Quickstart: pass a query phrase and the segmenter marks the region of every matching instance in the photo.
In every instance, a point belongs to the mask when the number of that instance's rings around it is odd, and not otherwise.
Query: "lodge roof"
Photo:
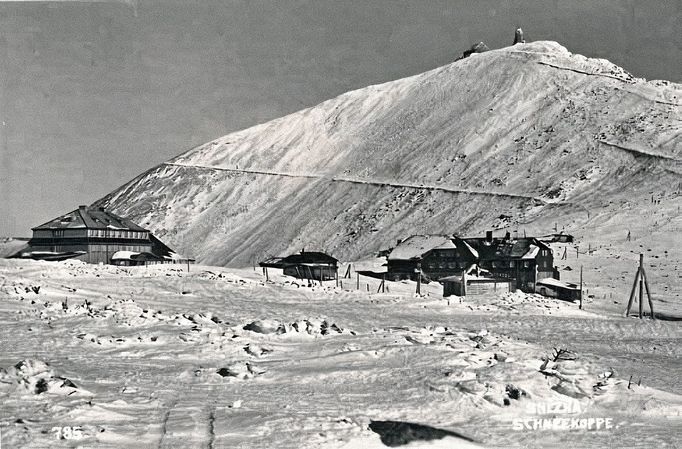
[[[388,256],[388,260],[405,260],[418,259],[431,250],[438,248],[456,248],[456,246],[452,241],[452,237],[445,235],[413,235],[400,243],[392,250]]]
[[[51,220],[32,229],[34,230],[55,229],[110,229],[140,231],[147,231],[135,223],[102,208],[96,207],[80,206],[79,208],[66,214]]]
[[[495,238],[489,241],[484,238],[468,238],[464,240],[477,251],[482,261],[488,260],[511,259],[532,259],[536,257],[540,249],[549,249],[549,247],[534,237],[525,237],[513,239],[503,239]]]
[[[507,259],[532,259],[536,257],[541,249],[550,249],[547,245],[533,237],[513,238],[509,237],[488,239],[484,238],[467,238],[463,239],[446,235],[439,235],[414,235],[399,243],[388,255],[388,260],[418,260],[434,249],[452,249],[457,248],[463,251],[470,253],[473,258],[481,261]]]
[[[281,261],[282,264],[303,264],[307,263],[309,264],[322,263],[326,264],[331,263],[336,263],[339,261],[337,259],[329,255],[322,252],[308,251],[302,251],[299,253],[293,254],[283,258]]]

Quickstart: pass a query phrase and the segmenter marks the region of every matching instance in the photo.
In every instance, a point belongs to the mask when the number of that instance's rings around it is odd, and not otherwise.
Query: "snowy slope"
[[[633,79],[628,73],[607,61],[574,55],[555,42],[533,42],[476,55],[419,75],[350,92],[311,108],[208,142],[148,171],[97,202],[151,229],[170,245],[206,264],[243,266],[265,256],[283,254],[303,248],[326,250],[344,260],[353,260],[394,244],[396,239],[415,233],[459,233],[473,236],[493,227],[546,233],[555,223],[578,235],[589,234],[595,219],[614,221],[608,231],[624,237],[626,227],[644,232],[660,221],[679,224],[680,182],[682,152],[680,100],[682,85]],[[663,202],[654,208],[665,216],[655,218],[651,194]],[[631,224],[625,219],[635,211],[639,217]]]

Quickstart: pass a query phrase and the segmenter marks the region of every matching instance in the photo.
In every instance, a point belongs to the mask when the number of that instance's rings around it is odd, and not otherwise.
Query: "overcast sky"
[[[512,44],[515,26],[523,27],[527,40],[557,40],[572,51],[589,56],[607,58],[638,76],[682,82],[681,0],[527,0],[409,1],[387,0],[122,0],[109,2],[0,2],[0,235],[30,236],[30,228],[83,204],[89,204],[145,170],[196,145],[228,133],[307,107],[349,90],[426,71],[451,62],[474,42],[484,41],[492,48]]]

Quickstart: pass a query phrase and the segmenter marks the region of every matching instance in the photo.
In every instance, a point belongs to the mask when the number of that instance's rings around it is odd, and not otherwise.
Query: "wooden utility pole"
[[[651,318],[655,320],[655,315],[651,296],[645,271],[643,265],[643,254],[640,254],[639,262],[639,266],[634,280],[625,314],[626,318],[629,315],[636,296],[638,282],[639,284],[639,300],[638,315],[641,320],[643,317],[644,291],[646,287],[646,292],[651,313]]]
[[[420,295],[421,293],[421,273],[422,275],[421,267],[421,263],[418,263],[416,271],[417,275],[417,281],[416,294]]]
[[[580,300],[579,309],[581,309],[583,308],[583,267],[581,264],[580,273],[580,295],[579,302]]]

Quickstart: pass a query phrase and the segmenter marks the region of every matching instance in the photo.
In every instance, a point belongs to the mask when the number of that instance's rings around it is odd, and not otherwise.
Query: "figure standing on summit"
[[[523,31],[520,27],[518,28],[517,28],[515,32],[515,36],[513,45],[515,45],[521,43],[525,43],[525,40],[523,35]]]

